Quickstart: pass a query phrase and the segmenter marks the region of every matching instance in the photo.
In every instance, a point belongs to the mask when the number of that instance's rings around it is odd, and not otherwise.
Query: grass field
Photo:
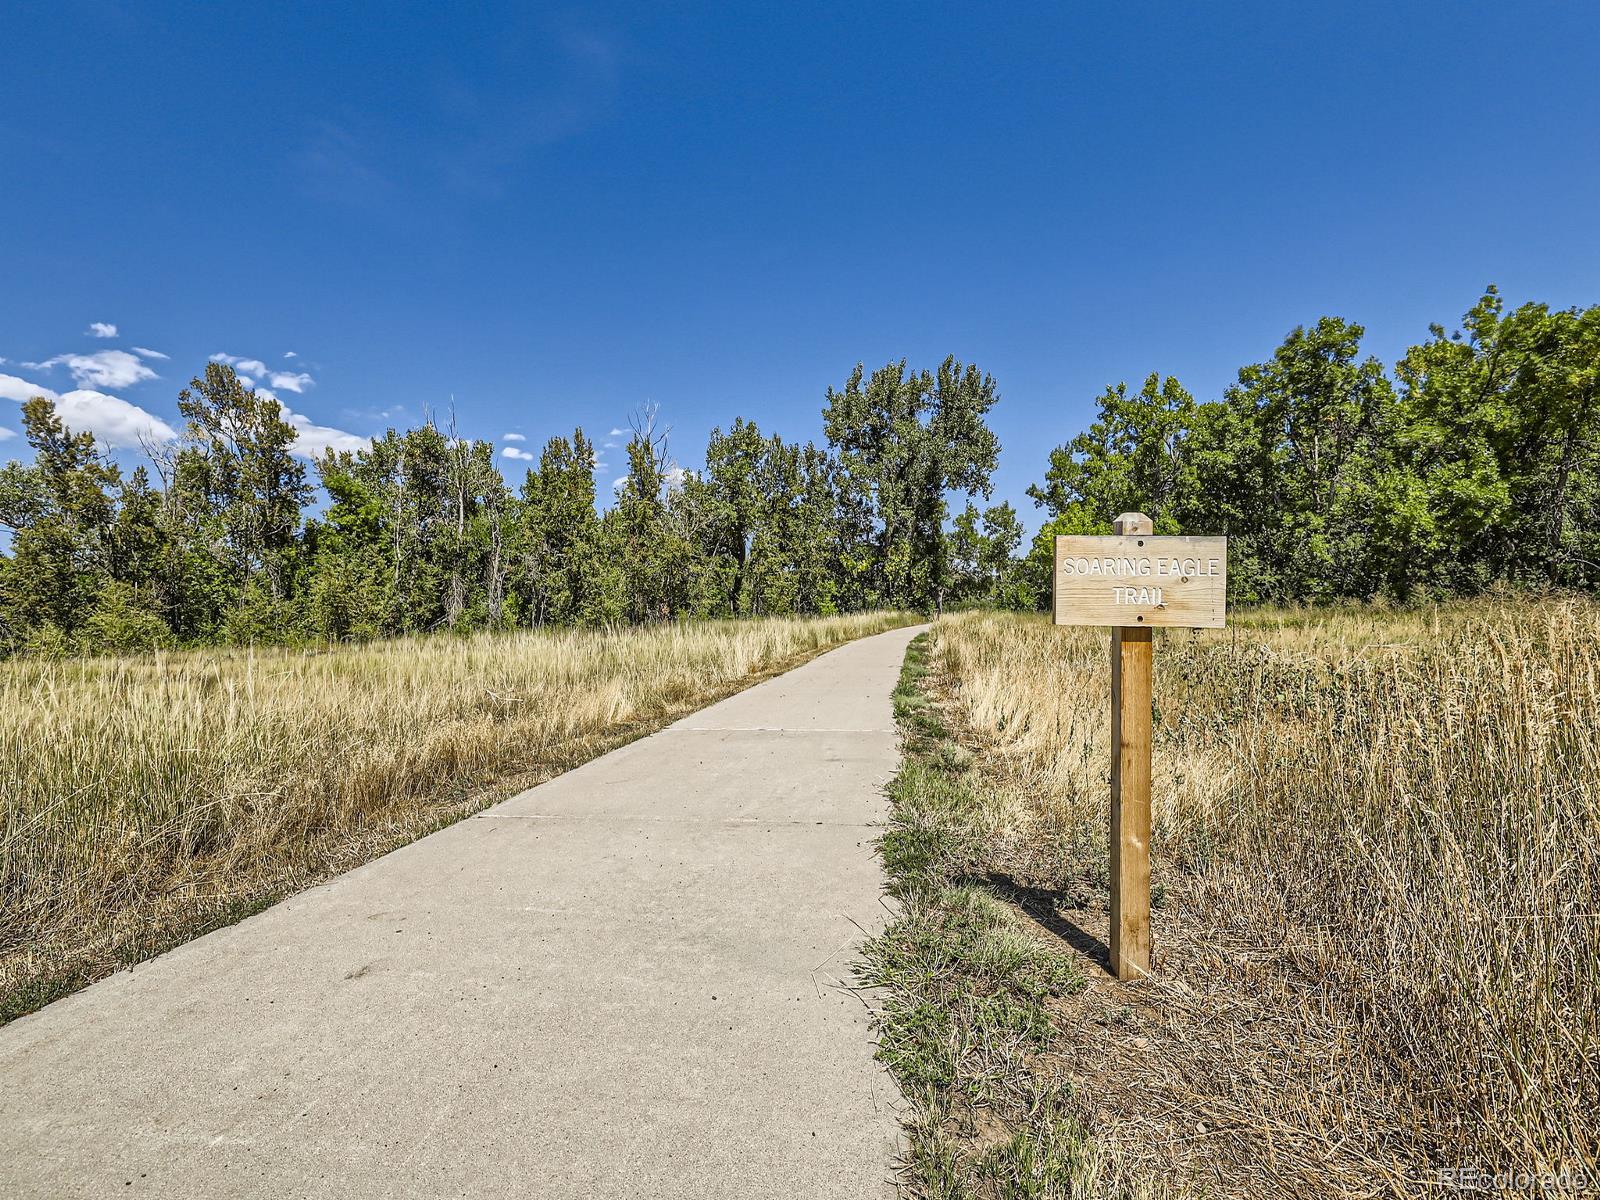
[[[887,988],[883,1053],[915,1102],[911,1177],[930,1196],[1199,1196],[1449,1194],[1440,1167],[1532,1174],[1593,1169],[1600,1140],[1600,605],[1573,600],[1474,602],[1424,610],[1239,613],[1228,631],[1158,633],[1153,798],[1155,978],[1120,986],[1104,975],[1109,732],[1105,631],[1058,629],[1035,617],[971,614],[946,619],[912,658],[898,700],[909,748],[883,850],[904,914],[867,952],[866,976]]]
[[[227,649],[134,657],[0,663],[0,1021],[15,1016],[67,991],[393,848],[829,646],[902,624],[908,617],[881,615],[668,625],[614,632],[556,632],[392,641],[323,651]]]

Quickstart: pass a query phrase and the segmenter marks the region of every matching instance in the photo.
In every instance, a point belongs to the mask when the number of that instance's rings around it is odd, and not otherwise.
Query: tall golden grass
[[[657,626],[623,631],[565,631],[400,640],[323,651],[225,649],[134,657],[0,663],[0,1018],[380,852],[592,755],[812,652],[904,623],[902,615],[869,615]]]
[[[1187,1101],[1254,1129],[1251,1153],[1269,1157],[1313,1142],[1326,1160],[1348,1155],[1352,1181],[1380,1158],[1391,1183],[1440,1166],[1469,1165],[1535,1173],[1594,1166],[1600,1143],[1600,604],[1578,598],[1473,602],[1406,614],[1366,610],[1242,614],[1228,631],[1158,636],[1153,794],[1157,888],[1175,897],[1156,912],[1157,951],[1191,937],[1226,945],[1169,994],[1206,995],[1190,1021],[1219,1052],[1230,1028],[1240,1041],[1208,1084],[1186,1079]],[[991,811],[989,836],[1016,861],[1066,860],[1065,846],[1104,848],[1109,744],[1107,638],[1103,630],[1054,629],[1042,619],[971,613],[939,623],[935,661],[962,717],[1029,787]],[[1294,1098],[1270,1078],[1276,1056],[1301,1062]],[[1200,960],[1167,959],[1169,978]],[[1251,1013],[1227,1025],[1225,1006]],[[1288,1169],[1292,1151],[1260,1177]]]

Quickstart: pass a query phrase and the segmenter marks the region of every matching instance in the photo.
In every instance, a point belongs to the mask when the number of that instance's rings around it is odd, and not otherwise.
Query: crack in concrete
[[[608,814],[500,813],[486,811],[469,819],[479,821],[498,819],[586,822],[642,822],[684,825],[705,825],[787,827],[884,828],[885,822],[859,822],[828,820],[771,819],[750,817],[700,818],[631,814]]]

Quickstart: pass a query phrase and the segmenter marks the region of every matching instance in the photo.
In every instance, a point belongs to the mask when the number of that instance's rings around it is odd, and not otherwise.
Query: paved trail
[[[0,1028],[0,1195],[226,1197],[880,1197],[887,1193],[898,1129],[894,1084],[876,1064],[862,1001],[840,988],[863,928],[881,925],[880,876],[872,849],[897,751],[890,697],[910,629],[855,642],[278,906]]]

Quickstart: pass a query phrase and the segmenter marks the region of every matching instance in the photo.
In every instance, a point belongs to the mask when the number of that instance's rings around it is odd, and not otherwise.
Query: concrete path
[[[839,987],[864,929],[881,926],[880,873],[872,849],[897,753],[890,696],[911,629],[853,643],[313,890],[0,1028],[0,1196],[361,1197],[880,1197],[889,1193],[898,1126],[895,1086],[876,1064],[863,1001]]]

